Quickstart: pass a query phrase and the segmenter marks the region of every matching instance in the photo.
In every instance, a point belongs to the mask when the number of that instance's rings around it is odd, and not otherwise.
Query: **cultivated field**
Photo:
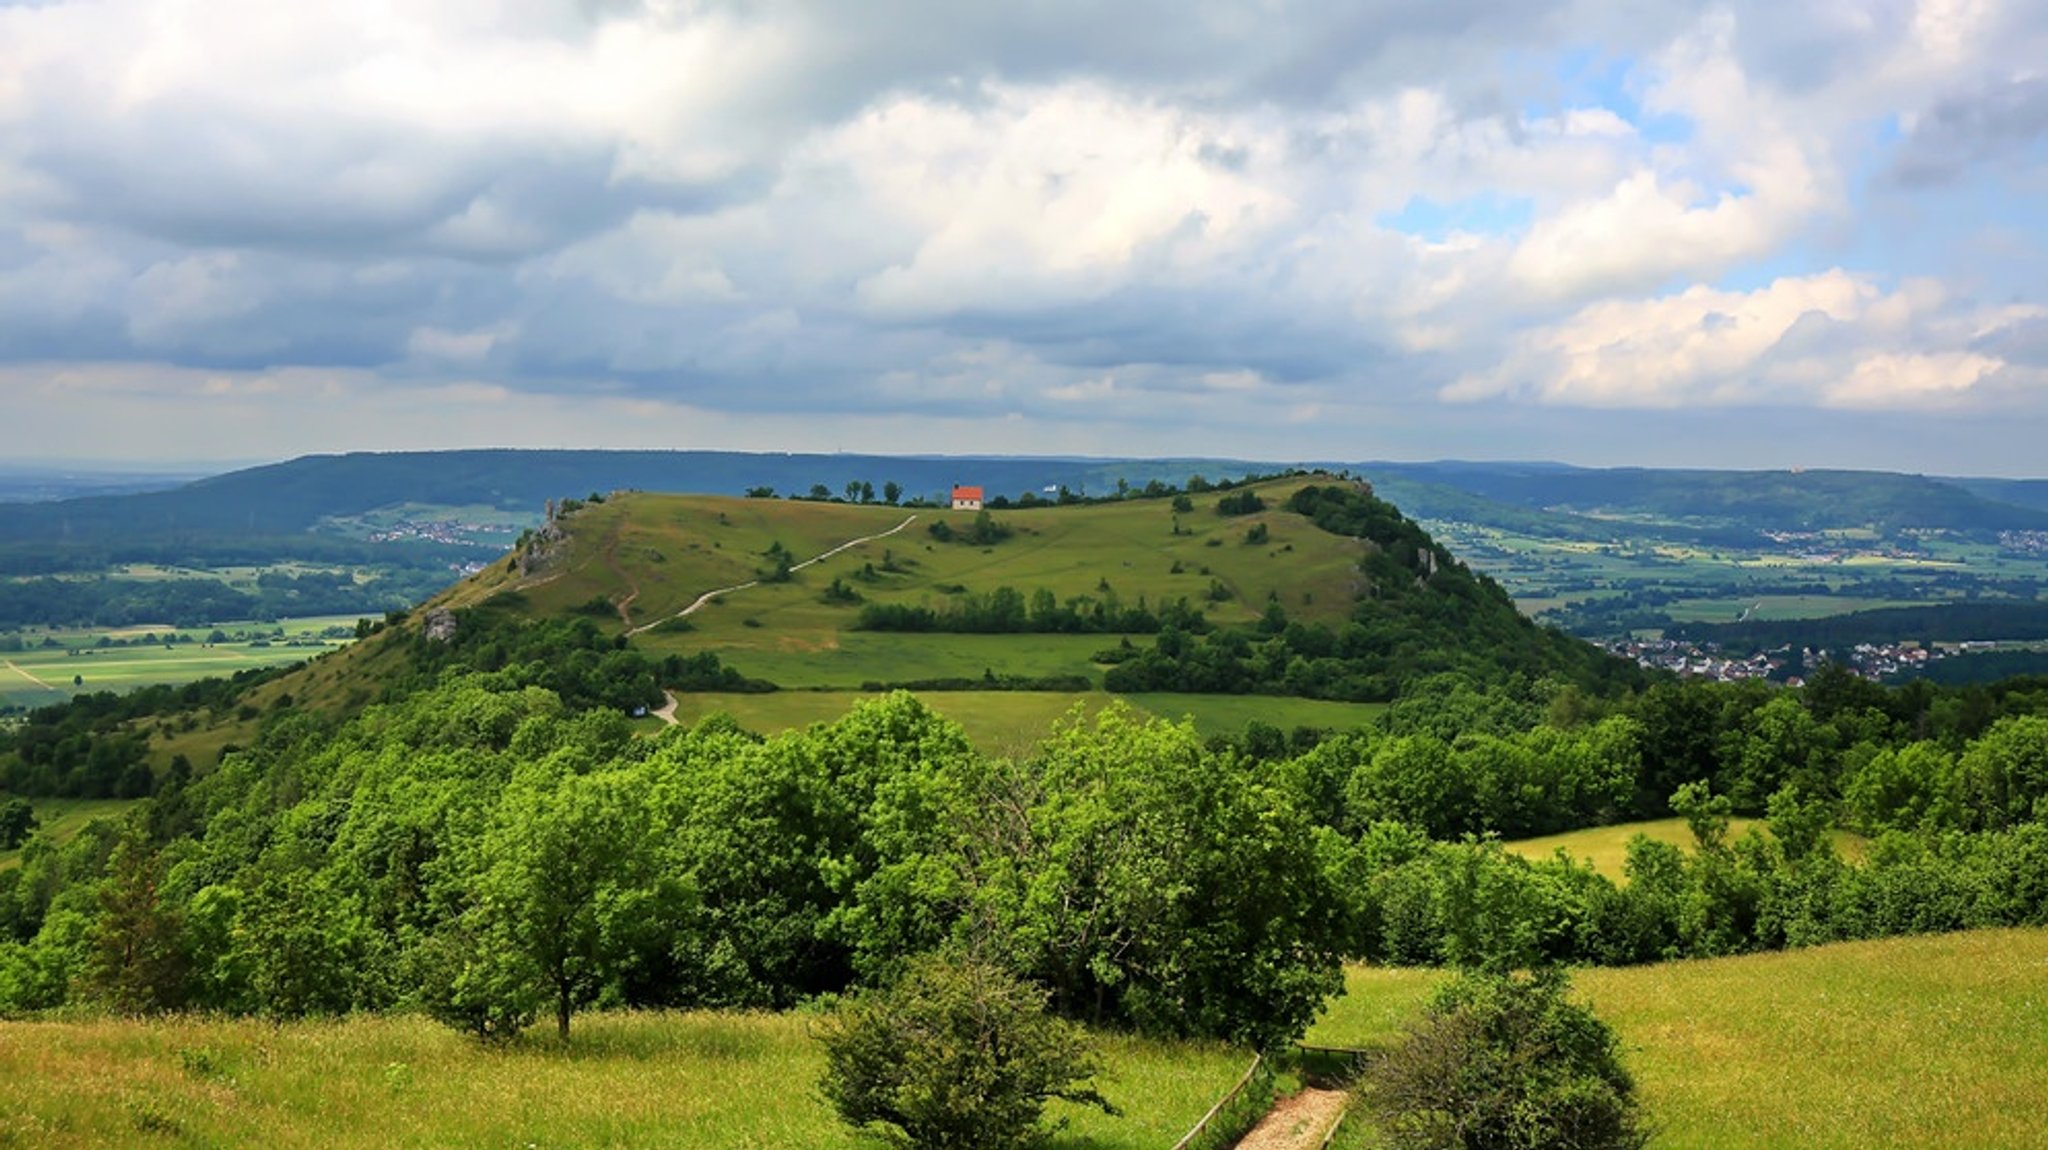
[[[63,701],[79,693],[105,691],[124,693],[138,687],[167,683],[180,684],[211,676],[227,677],[241,670],[300,662],[349,643],[340,633],[352,629],[356,617],[319,616],[268,623],[241,622],[206,628],[132,627],[105,629],[33,629],[23,636],[25,650],[0,652],[0,707],[33,708]],[[209,643],[207,639],[216,629],[228,636],[228,641]],[[184,637],[174,645],[165,646],[162,639],[174,634]],[[99,645],[102,639],[124,645]]]
[[[1801,951],[1575,973],[1575,988],[1618,1030],[1662,1148],[2048,1147],[2048,1057],[2048,929],[1986,931],[1841,944]],[[1354,968],[1348,990],[1309,1037],[1330,1044],[1369,1044],[1391,1040],[1441,976],[1436,971]]]
[[[489,1049],[427,1020],[405,1017],[290,1023],[201,1020],[0,1023],[0,1146],[66,1147],[224,1145],[281,1147],[504,1147],[657,1146],[688,1150],[872,1148],[839,1125],[813,1087],[824,1064],[805,1014],[611,1014],[581,1015],[566,1049],[539,1031],[508,1049]],[[1152,1043],[1113,1037],[1102,1042],[1112,1072],[1102,1090],[1126,1112],[1121,1118],[1065,1107],[1072,1128],[1053,1145],[1066,1150],[1154,1150],[1171,1145],[1241,1073],[1249,1054],[1220,1045]]]

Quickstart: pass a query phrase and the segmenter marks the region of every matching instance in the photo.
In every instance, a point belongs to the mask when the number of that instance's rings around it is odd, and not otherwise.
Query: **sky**
[[[953,0],[356,0],[0,0],[0,456],[106,462],[278,459],[311,452],[501,446],[1234,457],[1267,460],[1547,459],[1589,465],[1870,468],[1943,474],[2048,475],[2048,5],[2034,0],[1804,0],[1706,5],[1668,0],[1148,0],[966,4]]]

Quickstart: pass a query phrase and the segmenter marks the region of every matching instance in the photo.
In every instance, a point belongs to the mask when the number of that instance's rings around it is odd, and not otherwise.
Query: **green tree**
[[[899,502],[903,492],[902,486],[894,481],[885,481],[882,490],[883,498],[886,503],[893,506]]]
[[[1561,969],[1526,976],[1462,974],[1445,985],[1400,1041],[1371,1062],[1361,1092],[1389,1150],[1631,1150],[1645,1145],[1649,1138],[1614,1033],[1591,1010],[1568,999],[1569,984]]]
[[[160,897],[162,868],[150,844],[145,824],[132,819],[110,858],[107,876],[100,883],[97,899],[99,913],[92,926],[86,964],[81,976],[87,995],[120,1014],[143,1014],[175,1009],[184,1003],[187,962],[182,940],[182,920]]]
[[[1149,1032],[1217,1037],[1264,1045],[1300,1034],[1340,983],[1341,920],[1331,909],[1338,902],[1295,789],[1235,754],[1211,755],[1191,727],[1148,720],[1117,704],[1100,712],[1092,725],[1077,718],[1052,734],[1032,764],[1025,826],[1012,826],[986,847],[973,913],[1016,968],[1050,986],[1063,1013],[1125,1021]]]
[[[591,1000],[622,961],[639,902],[634,894],[651,886],[650,832],[645,781],[638,773],[617,771],[578,776],[551,762],[523,770],[505,791],[483,843],[477,933],[487,939],[500,939],[532,967],[551,1003],[559,1037],[567,1040],[573,1009]],[[517,981],[503,971],[478,974],[478,981],[508,988]]]
[[[0,849],[11,850],[20,847],[40,824],[31,804],[25,799],[16,797],[6,800],[0,807]]]
[[[825,1022],[819,1032],[827,1062],[820,1089],[842,1119],[857,1130],[877,1130],[912,1150],[1012,1150],[1039,1145],[1048,1133],[1041,1120],[1045,1103],[1054,1098],[1116,1111],[1089,1082],[1100,1069],[1084,1031],[1045,1012],[1045,992],[1018,980],[997,965],[966,955],[941,953],[915,960],[893,987],[856,996]]]

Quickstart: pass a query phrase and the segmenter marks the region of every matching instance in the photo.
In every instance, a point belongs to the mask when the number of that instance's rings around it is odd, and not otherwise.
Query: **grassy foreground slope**
[[[2048,1057],[2048,929],[1981,931],[1841,944],[1805,950],[1575,973],[1575,987],[1619,1033],[1651,1118],[1661,1131],[1652,1145],[1668,1148],[2048,1147]],[[1442,972],[1353,968],[1346,995],[1310,1034],[1308,1041],[1341,1044],[1384,1042],[1420,1007]]]
[[[568,1047],[538,1037],[503,1049],[488,1048],[420,1017],[370,1017],[285,1024],[177,1018],[148,1021],[0,1023],[0,1145],[41,1147],[231,1145],[276,1147],[657,1146],[688,1150],[793,1148],[847,1150],[874,1145],[847,1132],[813,1088],[824,1063],[805,1014],[589,1014]],[[1118,1118],[1083,1109],[1060,1110],[1073,1124],[1054,1147],[1069,1150],[1148,1150],[1173,1144],[1244,1068],[1246,1053],[1217,1044],[1169,1044],[1110,1038],[1101,1047],[1111,1072],[1102,1089],[1126,1112]]]

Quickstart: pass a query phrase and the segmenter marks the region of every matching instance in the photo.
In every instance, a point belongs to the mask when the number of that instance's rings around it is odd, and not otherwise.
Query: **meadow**
[[[1533,860],[1549,859],[1560,850],[1575,860],[1591,863],[1596,871],[1616,881],[1623,881],[1628,843],[1638,834],[1681,847],[1688,855],[1694,851],[1694,838],[1683,819],[1676,817],[1586,828],[1565,833],[1504,842],[1505,850]],[[1851,861],[1863,859],[1869,841],[1854,833],[1839,829],[1828,832],[1836,851]],[[1731,842],[1756,827],[1768,835],[1768,829],[1761,819],[1734,817],[1729,819],[1728,836]]]
[[[1177,512],[1162,498],[1090,506],[1022,508],[991,513],[1010,536],[987,546],[964,542],[976,515],[943,509],[631,493],[577,510],[570,553],[542,576],[522,580],[502,565],[452,595],[450,605],[469,605],[513,589],[537,615],[589,609],[639,628],[676,616],[706,592],[756,581],[773,567],[767,553],[778,544],[800,565],[858,537],[880,536],[793,572],[787,582],[762,582],[726,596],[689,616],[687,631],[647,630],[636,641],[655,652],[712,650],[742,670],[793,686],[858,686],[862,681],[964,674],[1097,674],[1087,655],[1117,641],[1114,635],[929,636],[864,634],[853,630],[860,603],[827,601],[823,593],[835,578],[866,602],[942,607],[958,595],[1010,586],[1026,596],[1044,588],[1061,601],[1079,597],[1159,604],[1184,597],[1219,622],[1252,621],[1273,601],[1301,619],[1339,621],[1349,612],[1361,544],[1314,528],[1299,516],[1273,509],[1250,515],[1220,517],[1215,493],[1192,497],[1190,511]],[[1261,486],[1268,503],[1278,505],[1304,480]],[[940,523],[956,537],[946,543],[930,533]],[[1248,542],[1263,525],[1263,542]]]
[[[91,822],[102,818],[117,819],[143,801],[133,799],[58,798],[34,798],[30,800],[38,821],[38,830],[50,836],[53,841],[60,844],[68,841]],[[20,850],[0,850],[0,871],[19,865]],[[7,799],[5,792],[0,792],[0,801]]]
[[[583,1014],[566,1047],[536,1031],[505,1048],[490,1048],[422,1018],[398,1016],[289,1023],[185,1018],[0,1023],[0,1147],[243,1145],[273,1147],[607,1146],[656,1145],[686,1150],[873,1147],[840,1125],[813,1087],[824,1065],[808,1014],[614,1013]],[[1119,1118],[1056,1103],[1053,1112],[1072,1121],[1055,1150],[1152,1150],[1172,1144],[1243,1071],[1248,1053],[1218,1044],[1159,1043],[1105,1035],[1103,1091],[1125,1112]]]
[[[581,1015],[567,1047],[536,1031],[505,1048],[490,1048],[418,1017],[394,1016],[286,1023],[179,1017],[145,1021],[82,1018],[0,1024],[0,1146],[64,1147],[110,1145],[418,1146],[475,1145],[861,1148],[868,1145],[838,1125],[813,1088],[822,1064],[806,1014],[600,1012]],[[2048,1059],[2048,929],[1986,931],[1844,944],[1791,952],[1575,972],[1574,987],[1619,1034],[1661,1148],[2016,1147],[2048,1145]],[[1061,1108],[1073,1124],[1053,1145],[1060,1150],[1117,1150],[1169,1146],[1243,1070],[1246,1054],[1230,1047],[1102,1036],[1107,1094],[1127,1112],[1121,1118]],[[1348,971],[1346,992],[1306,1037],[1312,1043],[1370,1047],[1394,1040],[1444,976],[1443,971],[1355,967]],[[1339,1145],[1370,1146],[1364,1123],[1352,1121]]]
[[[1790,952],[1574,972],[1574,987],[1617,1030],[1661,1148],[1990,1147],[2048,1146],[2048,1058],[2048,929],[1981,931],[1841,944]],[[1440,971],[1354,967],[1348,972],[1347,993],[1310,1032],[1309,1042],[1371,1046],[1393,1040],[1443,976]]]

